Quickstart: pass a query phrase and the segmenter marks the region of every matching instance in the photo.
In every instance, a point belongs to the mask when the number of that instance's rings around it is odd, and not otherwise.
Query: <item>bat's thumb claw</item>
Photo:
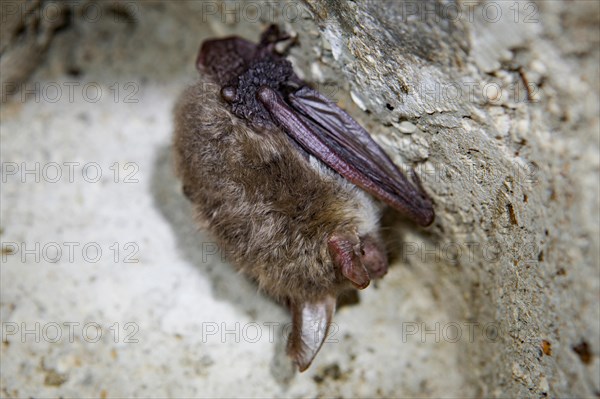
[[[294,361],[298,366],[301,372],[308,368],[321,347],[327,336],[328,331],[336,305],[336,298],[329,295],[321,300],[313,302],[306,302],[298,304],[291,303],[292,323],[292,330],[289,336],[287,346],[287,353]]]

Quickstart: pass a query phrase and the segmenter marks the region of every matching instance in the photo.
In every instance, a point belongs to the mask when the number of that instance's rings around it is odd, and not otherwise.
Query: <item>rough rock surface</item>
[[[403,155],[406,162],[419,163],[439,216],[424,246],[418,251],[424,261],[427,244],[439,250],[440,261],[416,263],[423,277],[440,290],[440,305],[458,321],[499,322],[499,340],[493,344],[484,339],[459,351],[461,368],[481,396],[598,396],[600,368],[597,356],[599,339],[598,201],[599,133],[598,117],[599,5],[592,2],[575,2],[569,6],[556,2],[531,3],[489,2],[474,7],[465,2],[459,19],[451,3],[388,2],[386,8],[380,3],[307,2],[332,51],[332,55],[363,108],[381,125],[393,125],[383,132],[394,151]],[[416,126],[405,152],[401,124],[407,120]],[[595,355],[581,355],[588,350]]]
[[[0,69],[2,73],[0,77],[0,101],[4,102],[10,94],[18,91],[19,87],[40,64],[57,30],[69,24],[70,8],[67,2],[35,0],[29,1],[21,0],[3,2],[0,8],[0,59]]]
[[[3,397],[140,396],[229,397],[233,396],[446,397],[592,397],[600,395],[599,145],[599,5],[596,1],[558,2],[487,2],[317,1],[303,2],[125,2],[119,7],[93,2],[65,3],[68,25],[39,47],[39,57],[7,61],[8,48],[2,43],[2,81],[21,87],[2,108],[1,307],[2,331],[0,391]],[[435,204],[437,220],[425,231],[390,214],[385,220],[393,262],[390,272],[379,284],[360,293],[360,303],[338,311],[334,341],[325,345],[309,372],[294,376],[283,354],[283,325],[289,320],[286,311],[255,291],[255,287],[224,264],[212,244],[195,225],[170,166],[171,109],[179,93],[196,78],[193,62],[202,39],[236,33],[252,40],[272,20],[298,35],[290,56],[299,74],[348,109],[405,168],[415,168]],[[99,261],[79,249],[92,242],[104,252]],[[18,74],[6,75],[14,65],[26,65]],[[66,243],[78,243],[71,260]],[[49,26],[49,14],[42,13],[41,26]],[[54,183],[55,162],[63,177]],[[24,88],[19,81],[35,70]],[[75,162],[72,180],[66,162]],[[57,259],[55,243],[63,251]],[[103,334],[96,342],[98,324]]]

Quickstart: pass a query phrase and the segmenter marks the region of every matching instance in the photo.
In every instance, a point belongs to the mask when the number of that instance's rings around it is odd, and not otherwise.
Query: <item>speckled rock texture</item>
[[[58,2],[62,23],[53,26],[56,14],[25,11],[25,6],[40,10],[55,2],[2,2],[2,101],[0,129],[2,167],[0,238],[2,242],[0,311],[2,326],[0,393],[1,397],[598,397],[600,393],[600,194],[599,47],[600,4],[594,1],[502,2],[324,1],[297,2],[226,1],[154,2]],[[252,40],[272,21],[297,37],[289,56],[298,74],[349,111],[405,170],[414,169],[435,204],[436,222],[423,230],[391,212],[383,220],[392,263],[389,274],[338,310],[332,334],[307,373],[295,374],[284,352],[289,315],[225,262],[212,241],[192,220],[192,212],[173,173],[170,154],[173,106],[180,93],[196,79],[194,62],[200,43],[207,38],[236,34]],[[36,54],[31,58],[15,55],[20,47]],[[30,36],[43,37],[33,46]]]
[[[3,2],[0,8],[0,69],[2,73],[0,77],[0,97],[4,102],[10,94],[12,94],[19,89],[19,85],[25,81],[41,62],[57,30],[67,26],[69,22],[70,10],[75,10],[77,7],[70,7],[71,3],[60,1],[34,0],[16,0]]]

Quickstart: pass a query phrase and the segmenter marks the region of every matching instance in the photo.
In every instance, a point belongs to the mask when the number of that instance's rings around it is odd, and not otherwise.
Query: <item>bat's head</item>
[[[274,125],[270,113],[258,102],[257,93],[261,87],[268,87],[278,92],[284,93],[298,88],[297,81],[291,63],[276,52],[274,46],[279,41],[287,39],[289,36],[282,34],[276,26],[272,25],[263,33],[260,43],[256,44],[238,37],[208,40],[202,43],[197,59],[196,66],[200,73],[208,75],[222,88],[221,97],[230,104],[232,112],[237,116],[256,126],[264,127]]]
[[[279,58],[274,47],[277,42],[288,39],[290,36],[282,32],[278,29],[276,25],[271,25],[262,35],[259,43],[257,44],[236,36],[226,37],[227,38],[206,40],[202,44],[196,60],[196,67],[202,73],[207,73],[216,79],[219,84],[223,86],[231,83],[254,63],[266,58]]]

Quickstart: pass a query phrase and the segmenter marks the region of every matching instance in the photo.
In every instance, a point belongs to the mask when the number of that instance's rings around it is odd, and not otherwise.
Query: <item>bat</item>
[[[196,62],[201,80],[183,93],[175,108],[174,155],[176,172],[183,185],[183,191],[193,205],[197,221],[213,235],[231,263],[257,283],[260,290],[290,308],[292,325],[287,345],[287,353],[303,372],[308,368],[325,340],[335,309],[338,294],[349,288],[365,289],[371,281],[386,274],[388,266],[386,250],[379,233],[381,201],[423,226],[431,225],[435,217],[432,203],[417,180],[410,182],[363,128],[344,111],[297,76],[288,60],[274,48],[277,43],[290,38],[273,24],[262,34],[259,44],[237,37],[207,40],[201,46]]]

